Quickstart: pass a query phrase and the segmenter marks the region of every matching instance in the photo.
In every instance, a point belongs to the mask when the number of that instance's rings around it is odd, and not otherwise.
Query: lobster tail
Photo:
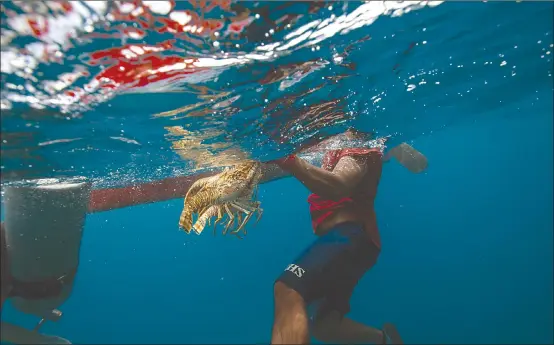
[[[192,213],[190,208],[186,207],[187,204],[185,200],[185,206],[180,216],[179,223],[179,227],[188,234],[189,234],[192,229]]]
[[[206,222],[208,222],[210,218],[218,215],[218,206],[211,206],[204,211],[199,213],[199,216],[197,220],[192,227],[196,234],[200,235],[203,231],[206,225]]]
[[[207,208],[214,202],[215,198],[215,194],[213,190],[205,189],[193,195],[187,195],[184,202],[184,208],[180,216],[179,225],[186,233],[190,233],[193,229],[192,218],[193,214],[203,212]]]

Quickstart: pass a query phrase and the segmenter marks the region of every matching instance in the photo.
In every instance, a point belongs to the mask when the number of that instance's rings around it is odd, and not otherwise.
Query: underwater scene
[[[552,344],[554,340],[553,283],[553,67],[554,3],[545,1],[257,1],[201,0],[57,1],[1,1],[1,118],[0,149],[2,245],[1,270],[1,342],[8,344],[486,344]]]

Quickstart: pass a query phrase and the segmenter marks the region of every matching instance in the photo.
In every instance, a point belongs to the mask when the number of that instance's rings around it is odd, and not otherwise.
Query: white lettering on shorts
[[[286,269],[285,271],[289,271],[293,273],[298,277],[300,278],[304,275],[305,271],[304,269],[295,264],[290,264]]]

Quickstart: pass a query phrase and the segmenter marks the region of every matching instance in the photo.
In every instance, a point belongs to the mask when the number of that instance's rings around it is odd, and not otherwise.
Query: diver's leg
[[[303,297],[299,293],[285,285],[283,282],[277,281],[274,286],[274,300],[275,308],[271,344],[309,344],[309,330],[308,317],[306,309],[306,304]]]
[[[363,226],[355,223],[346,223],[337,225],[326,234],[320,237],[295,260],[285,270],[278,279],[275,285],[275,317],[273,329],[273,343],[309,343],[309,327],[306,307],[313,302],[331,297],[336,286],[336,281],[341,278],[340,273],[342,269],[349,269],[342,265],[345,256],[350,256],[353,249],[353,244],[345,233],[350,232],[366,236]]]
[[[274,285],[274,295],[275,311],[272,335],[272,344],[308,344],[310,340],[307,307],[310,303],[323,297],[325,290],[321,283],[326,266],[341,250],[340,246],[336,246],[332,240],[327,240],[333,236],[327,234],[319,238],[310,246],[284,270]]]
[[[317,315],[311,329],[314,337],[320,341],[327,343],[354,344],[383,344],[384,335],[382,331],[376,328],[362,324],[347,317],[343,316],[341,312],[334,310],[326,312],[324,315]]]
[[[316,320],[312,326],[312,333],[314,337],[320,341],[328,343],[353,344],[404,344],[396,328],[393,324],[388,323],[384,325],[382,330],[363,324],[344,316],[339,311],[330,311],[324,315],[316,317]]]
[[[369,240],[362,224],[349,223],[338,226],[335,235],[343,246],[347,249],[340,255],[336,255],[332,263],[328,268],[325,276],[329,278],[327,284],[331,290],[326,296],[315,317],[312,326],[312,335],[317,339],[325,343],[356,344],[370,343],[377,344],[383,343],[384,336],[382,331],[376,328],[368,326],[345,317],[350,310],[350,298],[359,280],[376,262],[379,255],[379,250]]]

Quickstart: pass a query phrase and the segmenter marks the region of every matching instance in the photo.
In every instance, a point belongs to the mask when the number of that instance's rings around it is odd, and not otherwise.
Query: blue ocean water
[[[394,135],[393,142],[407,141],[427,156],[430,165],[424,174],[413,175],[395,163],[385,165],[376,207],[384,249],[377,265],[361,281],[353,294],[351,318],[379,327],[385,322],[394,322],[407,343],[458,344],[510,343],[545,344],[553,343],[553,261],[552,138],[553,90],[552,67],[553,4],[549,2],[489,2],[485,3],[443,3],[435,7],[414,10],[397,17],[382,16],[369,25],[318,43],[319,49],[302,48],[269,62],[256,61],[249,67],[233,67],[207,83],[211,87],[244,77],[245,85],[225,90],[262,103],[249,109],[245,100],[238,115],[231,112],[170,119],[151,115],[196,102],[192,96],[169,92],[118,95],[83,111],[81,117],[67,122],[2,115],[2,136],[21,131],[25,123],[40,124],[39,132],[28,145],[65,138],[84,138],[40,153],[44,157],[40,171],[33,170],[24,156],[3,156],[14,147],[3,146],[2,173],[18,176],[77,174],[93,177],[98,188],[192,172],[164,138],[164,126],[180,124],[188,130],[218,128],[228,136],[207,138],[204,143],[228,140],[258,159],[271,159],[291,150],[316,132],[335,133],[348,126]],[[273,316],[272,281],[313,240],[306,200],[309,192],[295,179],[285,179],[259,186],[264,216],[243,241],[206,233],[201,236],[185,235],[176,228],[183,201],[179,199],[88,215],[82,246],[79,271],[72,296],[61,308],[65,314],[59,322],[44,324],[43,333],[58,335],[78,343],[269,343]],[[303,92],[328,77],[351,73],[347,78],[323,86],[315,93],[300,97],[294,109],[336,99],[344,103],[343,115],[324,119],[296,115],[290,109],[281,123],[267,113],[264,103],[285,102],[285,95]],[[259,86],[246,77],[260,69],[321,59],[328,63],[282,91],[276,83]],[[2,319],[32,328],[37,320],[7,307]],[[342,51],[352,42],[354,46],[345,59],[355,64],[354,69],[333,65],[333,48]],[[287,130],[284,142],[266,140],[273,128]],[[2,91],[19,81],[3,70]],[[115,136],[136,140],[141,146],[107,138]],[[10,112],[26,109],[12,98]],[[316,12],[309,17],[323,20],[329,13]],[[361,5],[349,3],[348,13]],[[371,39],[358,42],[369,34]]]

